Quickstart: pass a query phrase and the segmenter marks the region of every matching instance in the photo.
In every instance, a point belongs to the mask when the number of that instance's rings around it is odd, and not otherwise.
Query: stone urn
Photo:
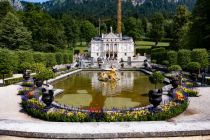
[[[23,73],[23,79],[27,81],[30,79],[30,72],[27,70],[26,69]]]
[[[171,82],[173,89],[176,89],[179,85],[180,83],[178,79],[173,79]]]
[[[122,61],[121,66],[121,68],[124,68],[124,63]]]
[[[67,70],[70,70],[71,68],[71,66],[69,65],[67,65]]]
[[[162,90],[160,89],[153,89],[155,90],[150,90],[149,93],[149,102],[154,105],[153,106],[155,109],[162,101]]]
[[[42,90],[42,100],[46,105],[46,107],[44,108],[49,109],[50,108],[52,103],[54,99],[54,91],[52,90],[46,90],[44,87]]]
[[[36,79],[35,82],[36,87],[38,88],[42,86],[43,85],[43,81],[39,79]]]

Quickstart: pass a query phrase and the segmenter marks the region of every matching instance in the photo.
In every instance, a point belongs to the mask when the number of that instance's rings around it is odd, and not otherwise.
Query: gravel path
[[[11,86],[1,87],[0,88],[0,119],[15,120],[20,120],[33,121],[37,121],[37,119],[32,118],[26,114],[22,112],[21,113],[21,108],[20,104],[21,100],[20,96],[17,95],[18,89],[21,87],[18,85],[9,85]]]
[[[186,111],[177,117],[170,120],[173,121],[179,122],[184,121],[198,121],[210,120],[210,108],[209,110],[210,104],[210,87],[203,87],[201,88],[200,88],[195,89],[199,92],[200,96],[198,97],[192,97],[190,98],[190,102],[189,106]]]
[[[21,113],[21,109],[20,104],[21,100],[20,96],[17,95],[17,91],[20,86],[18,85],[13,85],[5,87],[0,87],[0,119],[18,120],[33,121],[42,121],[37,119],[32,118],[26,114],[22,112]],[[191,97],[190,99],[190,103],[188,109],[183,113],[177,117],[169,120],[170,121],[174,122],[191,121],[202,121],[209,120],[210,122],[210,108],[209,110],[210,104],[210,87],[201,87],[203,88],[199,88],[195,89],[198,90],[200,94],[200,96],[198,97]]]
[[[209,135],[210,126],[210,87],[200,88],[196,88],[200,93],[200,97],[196,97],[190,98],[190,103],[188,109],[183,113],[177,117],[174,118],[167,121],[145,122],[133,122],[111,123],[71,123],[47,122],[32,118],[25,113],[21,112],[21,108],[20,104],[21,100],[20,96],[17,95],[17,91],[20,86],[18,85],[12,85],[5,87],[0,87],[0,130],[4,130],[7,132],[12,131],[10,133],[20,131],[24,133],[23,135],[26,136],[25,133],[34,134],[33,136],[38,136],[42,134],[44,135],[49,134],[49,136],[54,135],[57,139],[57,136],[63,138],[67,135],[74,138],[80,136],[84,138],[87,134],[91,139],[93,135],[97,137],[98,135],[105,136],[110,134],[110,138],[117,138],[114,136],[118,134],[124,137],[124,133],[129,136],[130,136],[132,133],[133,137],[144,134],[144,132],[147,137],[150,134],[154,135],[158,137],[161,132],[165,136],[183,136],[180,134],[187,134],[192,132],[191,136],[192,135],[201,135],[197,132],[202,132]],[[15,137],[0,136],[0,140],[3,139],[13,140],[14,139],[22,139]],[[209,139],[209,136],[204,137],[197,137],[199,139]],[[191,137],[190,139],[196,139],[196,137]],[[170,133],[170,135],[165,135],[165,133],[168,134]],[[170,139],[169,137],[164,139]],[[151,140],[154,138],[150,138]],[[173,139],[176,140],[176,138]]]

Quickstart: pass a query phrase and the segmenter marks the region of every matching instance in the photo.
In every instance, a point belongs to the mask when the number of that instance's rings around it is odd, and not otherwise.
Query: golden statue
[[[98,80],[101,81],[107,82],[108,81],[118,81],[119,79],[117,74],[116,69],[112,68],[111,70],[103,72],[99,72],[98,75]]]

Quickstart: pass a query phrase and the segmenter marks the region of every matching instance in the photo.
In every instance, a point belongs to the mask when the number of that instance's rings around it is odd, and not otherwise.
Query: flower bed
[[[111,122],[132,121],[151,121],[166,120],[176,116],[185,111],[188,105],[188,100],[186,100],[178,102],[171,101],[170,103],[164,105],[160,105],[159,108],[160,109],[158,112],[154,112],[151,108],[147,108],[140,110],[136,110],[118,112],[112,111],[107,112],[103,112],[103,110],[88,110],[87,112],[75,111],[70,111],[63,109],[55,108],[55,107],[50,109],[50,110],[45,109],[45,105],[41,102],[34,98],[32,99],[28,99],[27,96],[23,96],[22,105],[23,109],[30,115],[36,118],[37,118],[49,121],[66,122]]]

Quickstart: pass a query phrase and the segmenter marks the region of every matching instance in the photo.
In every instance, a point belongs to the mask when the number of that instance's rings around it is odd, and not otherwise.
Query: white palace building
[[[90,50],[91,56],[94,60],[95,61],[99,58],[107,60],[119,60],[119,61],[123,59],[125,61],[127,61],[129,58],[131,61],[134,55],[134,43],[133,38],[129,37],[123,37],[121,33],[119,34],[114,34],[112,31],[112,27],[110,33],[106,34],[102,34],[102,36],[100,37],[96,37],[92,38],[90,45]]]

